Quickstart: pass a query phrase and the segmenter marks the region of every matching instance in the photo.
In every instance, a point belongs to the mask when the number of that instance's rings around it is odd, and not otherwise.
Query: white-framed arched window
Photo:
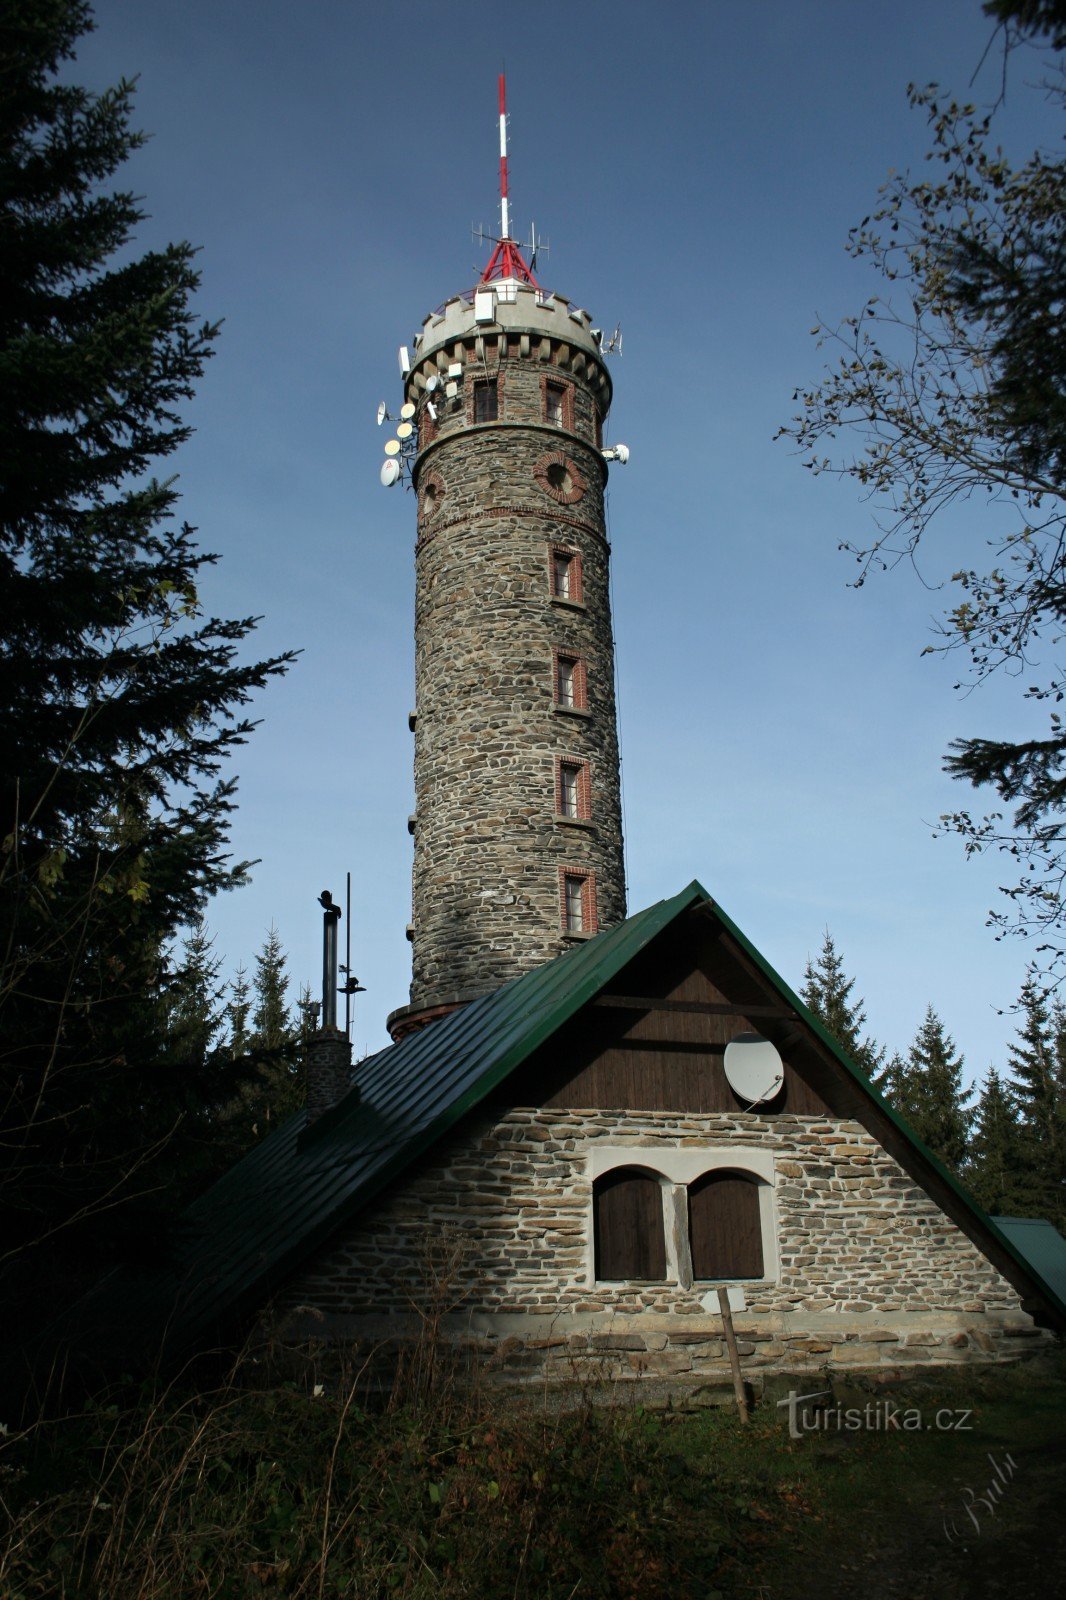
[[[720,1282],[764,1282],[777,1280],[778,1264],[773,1152],[762,1148],[672,1149],[617,1144],[594,1147],[589,1156],[592,1203],[588,1240],[588,1278],[597,1282],[672,1282],[686,1288]]]

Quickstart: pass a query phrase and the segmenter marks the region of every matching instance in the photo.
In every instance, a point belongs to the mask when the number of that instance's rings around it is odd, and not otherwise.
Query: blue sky
[[[793,985],[829,927],[864,998],[873,1036],[904,1049],[932,1000],[976,1073],[1003,1062],[1027,951],[984,928],[1006,864],[965,860],[957,841],[931,837],[938,815],[972,798],[939,771],[952,737],[1011,731],[1026,716],[1011,682],[956,692],[961,663],[921,654],[949,591],[939,587],[996,529],[962,510],[929,543],[922,582],[902,568],[854,591],[839,541],[866,535],[872,516],[849,482],[811,478],[776,432],[822,364],[809,329],[852,313],[880,285],[843,250],[848,229],[868,212],[888,171],[921,163],[926,127],[906,103],[907,82],[936,82],[984,101],[998,93],[1000,65],[977,1],[762,0],[755,5],[590,3],[487,8],[470,0],[416,0],[405,7],[323,0],[97,0],[97,25],[70,74],[95,87],[138,74],[137,123],[153,136],[126,174],[150,211],[140,244],[187,238],[202,247],[202,311],[225,327],[189,416],[197,431],[177,460],[184,514],[222,559],[204,587],[207,607],[222,615],[262,614],[256,651],[304,650],[296,669],[260,699],[261,726],[240,759],[234,853],[262,859],[248,888],[214,902],[208,922],[229,965],[251,961],[272,921],[282,933],[294,986],[320,972],[318,891],[353,874],[353,966],[364,984],[354,1034],[357,1052],[385,1043],[384,1016],[407,999],[413,670],[414,499],[380,487],[376,403],[401,399],[395,353],[436,305],[474,280],[485,256],[469,227],[496,224],[496,72],[508,69],[512,212],[522,233],[533,218],[552,246],[538,276],[624,334],[609,437],[631,446],[631,464],[612,473],[610,506],[630,907],[635,911],[698,877]],[[1048,113],[1016,61],[997,134],[1018,155],[1049,134]]]

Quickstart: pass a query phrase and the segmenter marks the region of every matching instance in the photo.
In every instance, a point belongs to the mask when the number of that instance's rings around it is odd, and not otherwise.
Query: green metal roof
[[[1055,1291],[1061,1301],[1066,1302],[1066,1240],[1054,1225],[1046,1219],[994,1217],[992,1221],[1000,1232],[1029,1264],[1032,1271]]]
[[[237,1316],[254,1313],[275,1287],[338,1228],[497,1086],[685,909],[709,898],[696,882],[678,895],[655,905],[358,1064],[357,1089],[308,1128],[303,1111],[255,1148],[189,1208],[175,1266],[162,1282],[141,1285],[151,1322],[166,1321],[172,1346],[191,1347]]]
[[[303,1111],[252,1151],[190,1208],[175,1260],[167,1271],[123,1290],[139,1302],[144,1336],[166,1323],[171,1349],[191,1349],[241,1317],[251,1315],[308,1256],[491,1092],[688,908],[708,905],[766,978],[849,1074],[881,1108],[1066,1317],[1066,1301],[1006,1230],[998,1227],[924,1146],[830,1035],[696,880],[680,892],[358,1064],[357,1088],[309,1128]]]

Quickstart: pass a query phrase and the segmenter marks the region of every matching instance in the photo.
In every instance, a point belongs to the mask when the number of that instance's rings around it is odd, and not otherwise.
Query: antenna
[[[510,233],[509,182],[507,145],[506,83],[505,74],[501,72],[498,79],[500,202],[501,233],[481,278],[482,284],[496,280],[516,279],[536,287],[540,287]],[[476,236],[480,239],[488,238],[479,228]]]
[[[349,869],[346,874],[346,942],[344,971],[345,977],[344,993],[345,997],[345,1034],[347,1041],[351,1041],[351,997],[352,993],[351,982],[351,873]]]
[[[338,968],[345,976],[344,984],[337,987],[337,992],[345,996],[345,1035],[349,1042],[351,1037],[351,998],[355,994],[366,990],[351,973],[351,874],[349,870],[346,875],[346,905],[345,914],[347,921],[345,963]]]
[[[386,401],[381,401],[377,409],[376,416],[377,425],[380,427],[385,420],[391,420],[391,416],[387,408]]]
[[[501,225],[501,238],[506,241],[510,238],[509,215],[507,147],[506,112],[506,91],[505,74],[501,71],[498,82],[499,105]]]
[[[604,347],[604,353],[608,355],[618,354],[622,355],[622,333],[620,324],[617,324]]]

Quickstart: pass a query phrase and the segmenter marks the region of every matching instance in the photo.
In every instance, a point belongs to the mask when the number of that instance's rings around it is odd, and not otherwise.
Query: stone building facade
[[[605,494],[608,465],[600,448],[611,395],[610,378],[587,313],[529,284],[508,281],[457,297],[424,323],[404,396],[415,407],[419,446],[412,473],[417,493],[415,783],[411,1004],[389,1018],[393,1037],[528,970],[626,916]]]
[[[1023,1309],[1017,1290],[860,1124],[848,1119],[709,1114],[579,1112],[515,1107],[504,1115],[472,1117],[415,1176],[398,1183],[300,1272],[285,1291],[281,1308],[316,1307],[310,1330],[365,1343],[417,1331],[435,1296],[444,1298],[444,1326],[453,1339],[476,1350],[502,1377],[533,1384],[590,1375],[670,1379],[679,1390],[729,1379],[716,1290],[693,1279],[684,1239],[687,1187],[717,1165],[750,1172],[759,1179],[766,1221],[766,1277],[734,1286],[734,1316],[746,1377],[821,1369],[880,1370],[1028,1355],[1047,1338]],[[665,1214],[668,1276],[660,1283],[597,1282],[594,1259],[594,1188],[597,1177],[634,1164],[659,1177]]]
[[[931,1160],[869,1084],[708,904],[696,898],[618,971],[605,970],[586,946],[587,969],[562,956],[539,976],[544,990],[584,994],[580,1006],[545,1035],[535,999],[513,1001],[536,1044],[491,1092],[307,1258],[285,1285],[277,1305],[290,1326],[365,1346],[414,1332],[431,1320],[457,1348],[477,1352],[489,1374],[520,1385],[603,1376],[665,1383],[677,1395],[719,1386],[729,1378],[717,1285],[728,1283],[745,1374],[756,1386],[769,1374],[860,1371],[890,1374],[922,1366],[1017,1358],[1053,1337],[1034,1317],[1040,1297],[960,1187]],[[756,1028],[777,1041],[784,1074],[781,1090],[764,1107],[747,1106],[725,1076],[724,1050]],[[456,1016],[428,1028],[420,1067],[492,1048],[496,1030],[510,1040],[511,1022],[491,1008],[463,1034]],[[754,1231],[747,1262],[707,1247],[707,1221],[724,1236],[737,1221],[728,1186],[745,1192]],[[611,1195],[628,1185],[653,1200],[624,1216],[621,1255],[605,1250]],[[582,985],[588,967],[602,983],[595,993]],[[655,1249],[642,1250],[639,1231],[655,1236]],[[369,1066],[368,1093],[381,1093]],[[710,1185],[713,1210],[700,1209]]]

